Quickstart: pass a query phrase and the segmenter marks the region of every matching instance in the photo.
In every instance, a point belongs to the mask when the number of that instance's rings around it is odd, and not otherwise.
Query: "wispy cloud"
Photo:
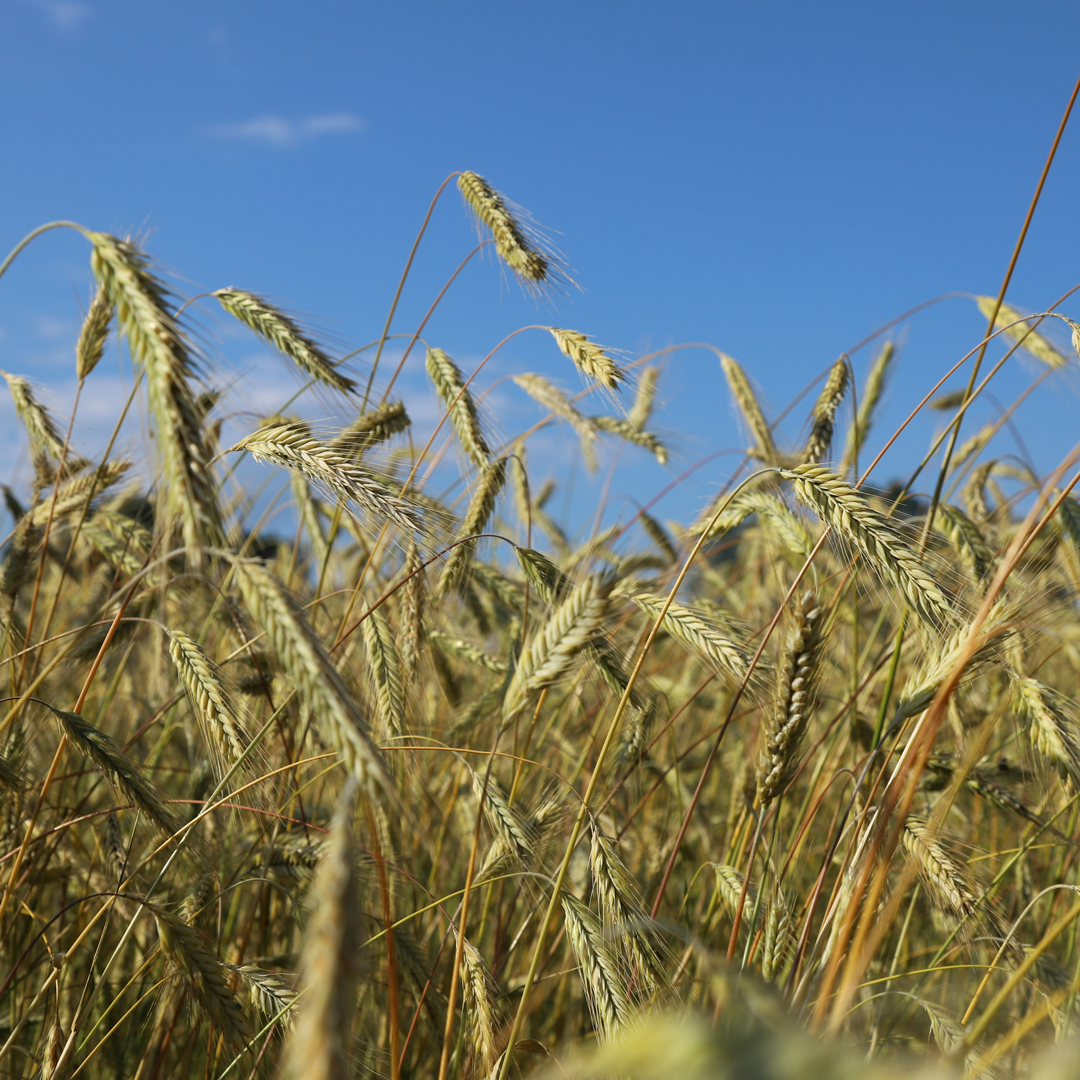
[[[352,111],[309,116],[296,121],[273,115],[267,115],[236,123],[216,125],[206,128],[206,134],[213,138],[257,143],[276,148],[289,148],[324,135],[356,133],[364,129],[364,120]]]
[[[45,13],[52,23],[61,30],[73,30],[89,16],[91,9],[89,4],[73,0],[37,0],[36,6]]]

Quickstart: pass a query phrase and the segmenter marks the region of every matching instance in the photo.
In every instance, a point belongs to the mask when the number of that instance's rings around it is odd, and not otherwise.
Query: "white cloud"
[[[38,0],[37,6],[46,14],[55,26],[62,30],[73,30],[89,16],[91,10],[89,5],[78,0]]]
[[[237,123],[217,125],[207,128],[205,133],[214,138],[261,143],[275,148],[290,148],[301,142],[330,134],[343,134],[361,131],[365,126],[362,118],[355,113],[342,112],[309,116],[296,121],[273,115],[268,115]]]

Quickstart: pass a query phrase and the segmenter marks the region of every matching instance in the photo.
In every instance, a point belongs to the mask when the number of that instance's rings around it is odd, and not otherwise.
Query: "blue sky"
[[[439,182],[454,169],[477,170],[556,233],[581,287],[549,310],[507,285],[491,262],[468,266],[424,333],[466,367],[517,326],[540,321],[574,327],[632,356],[683,341],[711,342],[744,363],[774,414],[841,352],[905,309],[945,291],[996,293],[1050,143],[1077,76],[1080,9],[1073,3],[429,3],[107,2],[103,0],[8,0],[0,6],[0,141],[5,151],[0,247],[8,249],[33,226],[58,217],[117,232],[139,228],[184,293],[230,285],[266,294],[307,315],[343,352],[377,337],[415,233]],[[72,345],[90,282],[85,241],[58,231],[34,243],[0,282],[0,366],[47,386],[58,413],[69,408],[74,387]],[[613,515],[653,495],[701,456],[744,443],[714,355],[684,350],[666,364],[656,425],[676,451],[666,471],[637,451],[623,451],[609,489]],[[1026,310],[1041,310],[1080,280],[1080,115],[1065,136],[1008,297]],[[957,298],[922,313],[899,330],[903,348],[872,451],[944,370],[977,341],[983,324],[971,301]],[[204,305],[196,309],[212,353],[232,384],[233,408],[270,410],[294,385],[257,344]],[[394,326],[410,332],[474,240],[459,198],[452,192],[438,205]],[[1043,386],[1016,415],[1027,453],[1045,470],[1075,441],[1076,378]],[[90,379],[76,432],[84,453],[103,444],[125,380],[115,354]],[[498,356],[490,377],[537,370],[576,390],[581,384],[544,334],[524,334]],[[729,455],[706,466],[659,505],[660,516],[687,519],[737,460]],[[535,419],[531,404],[504,382],[492,393],[495,429],[510,435]],[[21,482],[28,475],[6,398],[0,397],[0,473]],[[915,425],[878,473],[884,481],[917,461],[940,415]],[[562,431],[537,443],[532,468],[565,478],[575,443]],[[566,509],[579,522],[595,505],[607,474],[577,473]],[[417,353],[402,387],[421,429],[434,413]],[[1005,404],[1031,381],[1033,366],[1014,363],[992,389]],[[975,409],[969,432],[994,414],[991,401]],[[800,407],[784,430],[797,439],[805,413]],[[853,358],[860,375],[871,357],[867,350]],[[999,452],[1018,450],[1006,433]]]

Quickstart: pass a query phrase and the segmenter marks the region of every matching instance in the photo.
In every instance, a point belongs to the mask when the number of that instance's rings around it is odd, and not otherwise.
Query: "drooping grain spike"
[[[355,393],[356,383],[340,372],[320,346],[304,333],[293,319],[267,300],[251,293],[226,287],[213,293],[225,310],[284,355],[291,359],[306,375],[343,393]]]
[[[466,385],[462,372],[443,350],[429,346],[427,352],[426,367],[429,376],[444,407],[448,412],[459,442],[466,455],[478,470],[486,466],[490,457],[490,450],[483,433],[476,404]]]
[[[465,171],[458,177],[457,184],[465,201],[480,222],[491,231],[498,254],[510,269],[527,285],[540,285],[547,280],[552,269],[549,258],[529,235],[527,229],[512,211],[506,199],[475,172]]]
[[[605,348],[589,340],[587,336],[579,332],[555,327],[548,327],[562,353],[573,361],[580,371],[600,384],[610,390],[616,390],[620,381],[623,377],[623,372],[607,354]]]
[[[743,368],[732,357],[721,353],[720,362],[733,397],[739,409],[748,432],[754,440],[754,445],[748,451],[767,465],[775,465],[779,463],[780,457],[774,442],[771,431]]]
[[[497,499],[504,485],[506,476],[506,458],[502,458],[483,465],[456,540],[462,541],[450,551],[439,580],[436,595],[445,596],[466,571],[472,559],[479,540],[469,538],[483,532],[494,510]]]
[[[1022,347],[1036,359],[1052,369],[1062,368],[1067,363],[1066,358],[1046,337],[1030,327],[1030,318],[1023,315],[1016,309],[1005,303],[1001,303],[995,322],[995,329],[1000,330],[1007,327],[1003,332],[1015,341],[1022,342]],[[988,320],[992,315],[997,302],[995,298],[987,296],[977,296],[976,303],[984,318]]]
[[[115,309],[104,288],[100,284],[96,290],[82,325],[76,346],[76,375],[80,381],[86,378],[98,364],[103,355]]]

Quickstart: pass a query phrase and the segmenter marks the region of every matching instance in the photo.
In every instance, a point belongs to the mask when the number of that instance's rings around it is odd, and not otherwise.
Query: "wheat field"
[[[740,465],[710,476],[714,496],[692,522],[662,522],[646,508],[578,538],[529,464],[530,439],[554,428],[588,467],[620,454],[651,456],[678,476],[653,422],[670,350],[633,360],[576,330],[538,324],[566,378],[514,374],[536,422],[507,438],[489,414],[483,391],[500,370],[499,345],[468,370],[416,330],[391,338],[411,255],[381,335],[350,358],[337,357],[281,307],[240,288],[182,297],[138,242],[59,221],[32,233],[67,226],[86,237],[96,288],[73,351],[80,394],[108,347],[129,356],[134,385],[106,447],[72,445],[77,416],[53,417],[25,376],[5,374],[33,471],[32,487],[5,495],[9,515],[0,586],[0,1073],[16,1078],[258,1078],[748,1077],[1075,1076],[1080,904],[1080,509],[1076,450],[1043,476],[995,449],[1005,417],[974,433],[962,429],[968,407],[1020,352],[1036,367],[1032,382],[1078,364],[1052,330],[1080,331],[1057,309],[1029,316],[993,297],[975,297],[988,333],[919,397],[942,421],[920,467],[888,493],[867,481],[898,434],[875,425],[876,408],[904,360],[888,336],[823,371],[798,441],[784,441],[738,360],[713,350],[747,441]],[[190,319],[201,306],[237,321],[299,374],[303,389],[224,446],[223,421],[245,394],[242,380],[225,394]],[[475,172],[451,176],[501,272],[541,299],[569,282],[567,268],[529,217]],[[442,419],[422,440],[396,387],[403,366],[425,367]],[[128,414],[147,417],[154,454],[142,472],[115,449]],[[312,394],[341,424],[304,420]],[[954,370],[968,389],[940,394]]]

